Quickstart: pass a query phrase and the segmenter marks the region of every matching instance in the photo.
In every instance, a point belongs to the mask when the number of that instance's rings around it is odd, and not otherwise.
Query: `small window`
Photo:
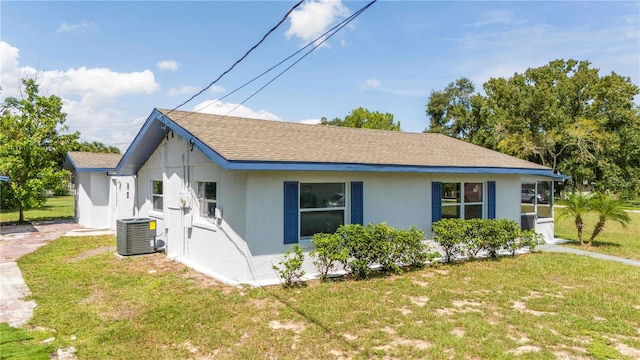
[[[462,218],[466,219],[479,218],[483,218],[483,183],[442,183],[441,203],[442,207],[442,218]]]
[[[340,225],[344,225],[345,208],[345,183],[304,183],[300,185],[300,236],[303,238],[312,236],[317,233],[334,233]]]
[[[126,199],[128,200],[130,195],[130,191],[129,193],[130,188],[130,184],[128,182],[126,185]]]
[[[206,218],[214,219],[217,200],[217,186],[215,182],[197,182],[198,190],[198,198],[200,206],[200,216]]]
[[[162,212],[163,210],[163,182],[158,180],[153,180],[152,183],[152,198],[153,210]]]

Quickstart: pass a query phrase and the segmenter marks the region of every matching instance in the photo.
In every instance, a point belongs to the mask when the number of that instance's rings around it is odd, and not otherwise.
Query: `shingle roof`
[[[66,154],[71,161],[76,169],[108,169],[112,170],[115,169],[123,155],[121,154],[105,153],[83,152],[73,151]]]
[[[228,161],[299,162],[312,163],[366,164],[441,167],[473,167],[512,168],[550,170],[546,167],[439,134],[427,133],[414,133],[361,129],[242,118],[199,113],[158,109],[163,114],[186,130]]]

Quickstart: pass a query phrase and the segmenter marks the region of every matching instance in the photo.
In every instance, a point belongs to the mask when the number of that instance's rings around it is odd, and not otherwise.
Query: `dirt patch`
[[[422,287],[426,287],[430,284],[427,282],[419,281],[417,280],[413,280],[412,282],[417,285],[418,285]]]
[[[104,247],[88,250],[72,258],[66,259],[62,261],[66,262],[74,262],[105,253],[110,252],[115,252],[117,247],[113,246],[107,246],[105,247]]]
[[[633,358],[640,359],[640,349],[633,348],[623,343],[616,343],[616,349],[622,354]]]
[[[429,297],[423,296],[418,297],[414,297],[408,296],[409,300],[415,305],[419,307],[424,307],[429,300],[430,300]]]
[[[477,307],[482,306],[482,303],[470,301],[462,300],[454,300],[452,303],[454,307],[459,308],[470,306],[473,307]]]
[[[271,329],[276,330],[289,330],[293,331],[297,334],[301,332],[306,328],[304,323],[291,321],[284,323],[282,323],[276,320],[272,320],[274,321],[270,321],[268,325]]]
[[[343,336],[346,340],[351,341],[357,340],[358,338],[358,336],[356,335],[354,335],[346,333],[344,334],[343,335]]]
[[[464,337],[465,333],[466,332],[462,329],[458,328],[455,328],[450,332],[454,335],[461,338]]]
[[[524,353],[531,352],[538,352],[542,349],[539,346],[525,345],[509,351],[507,352],[512,353],[515,355],[520,355]]]
[[[410,346],[422,350],[427,349],[433,345],[425,340],[417,339],[396,338],[386,345],[377,346],[373,348],[377,350],[387,351],[395,347],[400,346]]]
[[[519,311],[523,313],[527,313],[535,316],[552,315],[557,315],[556,313],[550,312],[546,312],[528,309],[525,303],[519,301],[515,301],[513,306],[511,307],[514,309]]]
[[[399,309],[397,310],[401,312],[400,313],[406,316],[410,315],[412,312],[412,310],[408,309],[405,307]]]

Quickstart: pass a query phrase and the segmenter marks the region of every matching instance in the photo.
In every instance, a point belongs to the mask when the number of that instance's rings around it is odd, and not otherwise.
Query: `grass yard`
[[[47,198],[47,202],[42,207],[25,211],[24,216],[26,221],[38,221],[64,219],[74,217],[74,196],[53,196]],[[18,210],[9,210],[1,209],[0,214],[0,223],[17,223],[19,219],[19,214]]]
[[[539,253],[494,261],[476,261],[435,267],[391,277],[381,277],[366,281],[311,282],[307,287],[289,290],[279,287],[255,288],[235,288],[222,285],[159,254],[120,259],[114,258],[115,240],[113,236],[99,237],[63,237],[21,258],[18,262],[37,305],[30,327],[41,329],[31,334],[38,340],[54,336],[53,345],[60,349],[74,346],[80,359],[179,359],[312,358],[343,359],[347,358],[516,359],[636,359],[640,357],[640,272],[638,268],[601,260],[564,254]]]
[[[11,327],[5,323],[0,323],[0,359],[25,359],[36,360],[40,359],[45,360],[50,358],[50,354],[54,351],[54,347],[50,344],[45,345],[34,342],[31,335],[24,329]]]
[[[631,222],[626,228],[615,222],[609,220],[605,225],[606,229],[596,237],[594,244],[587,250],[636,260],[640,260],[640,213],[634,212],[630,212]],[[556,237],[573,241],[565,246],[581,248],[578,242],[577,233],[573,219],[568,217],[562,219],[558,219],[558,211],[556,208],[555,229],[555,233]],[[589,214],[583,221],[587,224],[583,231],[583,240],[587,242],[590,237],[597,220],[597,214]]]

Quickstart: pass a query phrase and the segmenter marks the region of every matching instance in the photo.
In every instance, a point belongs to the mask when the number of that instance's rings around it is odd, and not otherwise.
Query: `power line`
[[[338,28],[326,37],[312,48],[296,61],[286,68],[260,88],[253,93],[248,97],[224,115],[226,116],[228,115],[260,92],[299,62],[320,46],[325,42],[348,24],[363,12],[376,2],[378,0],[374,0],[369,3],[363,7],[351,16],[340,23]],[[316,41],[316,40],[307,45],[308,46]]]
[[[255,81],[300,53],[305,49],[324,38],[320,45],[327,40],[343,27],[374,3],[376,1],[373,1],[352,15],[346,18],[307,44],[303,47],[284,59],[255,77],[213,102],[198,110],[202,110],[214,104],[218,103]],[[332,35],[326,36],[333,31],[337,30]],[[190,114],[187,114],[180,118],[181,120]],[[228,114],[237,108],[237,106],[231,110]],[[306,54],[299,60],[296,63],[306,56]],[[269,82],[273,82],[274,79]],[[339,27],[340,29],[335,30]],[[279,77],[280,74],[275,78]]]
[[[214,81],[184,102],[177,106],[171,110],[165,115],[167,115],[185,105],[204,92],[210,88],[216,83],[225,75],[229,72],[238,64],[242,61],[255,49],[273,32],[283,23],[294,10],[304,2],[304,0],[301,0],[293,6],[274,27],[273,27],[253,46],[239,59],[229,68],[220,75]]]

